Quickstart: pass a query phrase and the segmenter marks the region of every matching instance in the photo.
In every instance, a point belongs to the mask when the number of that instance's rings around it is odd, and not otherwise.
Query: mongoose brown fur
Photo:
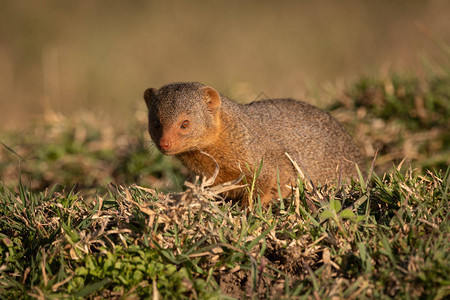
[[[335,182],[340,178],[348,181],[350,177],[358,178],[355,162],[361,168],[363,164],[363,158],[351,137],[336,120],[327,113],[307,103],[290,99],[274,99],[253,102],[245,105],[233,102],[221,95],[214,88],[195,82],[167,84],[158,90],[152,88],[145,90],[144,97],[148,109],[149,133],[160,152],[178,157],[191,172],[208,177],[212,176],[218,163],[220,171],[213,184],[218,184],[235,180],[243,173],[248,183],[252,182],[255,169],[263,162],[261,171],[256,180],[256,186],[261,198],[262,205],[266,205],[278,197],[277,172],[283,197],[288,196],[299,175],[286,153],[300,166],[302,172],[316,185]],[[245,199],[249,189],[241,188],[226,195],[234,199]]]

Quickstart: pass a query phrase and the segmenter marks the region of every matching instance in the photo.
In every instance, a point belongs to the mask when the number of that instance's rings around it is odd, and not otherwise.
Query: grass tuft
[[[447,292],[450,271],[448,250],[450,246],[448,209],[449,171],[421,174],[409,168],[406,172],[396,171],[374,179],[372,184],[364,190],[357,184],[337,190],[320,190],[322,199],[315,213],[308,213],[309,209],[302,206],[304,217],[295,213],[295,204],[288,205],[284,211],[276,204],[267,211],[248,215],[241,211],[239,206],[217,200],[210,188],[194,185],[183,194],[164,194],[139,186],[111,186],[108,195],[85,198],[80,193],[50,191],[34,192],[22,185],[13,190],[1,185],[1,202],[0,290],[3,295],[19,297],[43,295],[47,297],[63,297],[71,295],[77,297],[150,297],[157,291],[162,298],[217,297],[221,293],[236,297],[290,297],[311,293],[320,297],[440,297]],[[312,198],[317,197],[316,193],[306,195]]]

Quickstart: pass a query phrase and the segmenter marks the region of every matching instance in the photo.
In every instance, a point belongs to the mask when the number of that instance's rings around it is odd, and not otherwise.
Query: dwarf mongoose
[[[286,153],[300,166],[302,172],[316,185],[335,182],[340,178],[347,181],[352,177],[358,177],[355,163],[362,167],[363,158],[351,137],[339,123],[327,113],[318,108],[303,102],[290,99],[274,99],[253,102],[245,105],[233,102],[218,93],[214,88],[195,82],[167,84],[158,90],[152,88],[145,90],[144,97],[148,110],[148,129],[151,137],[159,150],[166,155],[173,155],[180,159],[189,170],[195,174],[211,177],[216,168],[216,162],[219,166],[219,172],[214,184],[223,183],[237,179],[243,173],[247,182],[252,182],[254,171],[263,162],[262,169],[256,180],[256,186],[261,198],[262,205],[266,205],[278,197],[277,172],[283,197],[288,196],[299,175]],[[245,187],[227,194],[230,199],[243,199],[248,193]]]

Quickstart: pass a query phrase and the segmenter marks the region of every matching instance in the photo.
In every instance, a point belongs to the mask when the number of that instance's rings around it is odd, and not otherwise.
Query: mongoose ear
[[[150,109],[151,104],[156,95],[156,90],[153,88],[148,88],[144,93],[144,99],[146,103],[148,109]]]
[[[204,98],[206,102],[209,109],[212,110],[220,106],[221,104],[221,99],[219,94],[214,88],[207,86],[203,87],[202,88],[204,94]]]

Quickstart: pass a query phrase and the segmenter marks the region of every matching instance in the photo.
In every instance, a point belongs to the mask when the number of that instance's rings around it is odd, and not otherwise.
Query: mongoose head
[[[221,100],[220,96],[216,90],[210,87],[197,83],[174,83],[163,86],[158,90],[150,88],[145,91],[144,97],[148,110],[148,129],[151,137],[159,150],[163,153],[169,155],[173,155],[194,150],[198,150],[203,148],[214,142],[220,125],[219,113],[220,115]]]

